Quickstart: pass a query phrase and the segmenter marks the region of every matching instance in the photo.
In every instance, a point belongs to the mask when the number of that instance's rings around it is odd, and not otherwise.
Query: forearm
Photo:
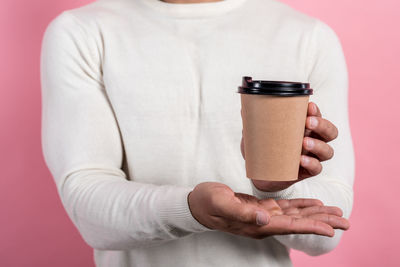
[[[59,193],[66,211],[86,242],[93,248],[109,250],[125,250],[139,247],[156,245],[163,242],[179,238],[195,232],[201,232],[209,229],[200,224],[191,216],[187,201],[187,195],[192,188],[172,186],[161,186],[139,183],[126,180],[123,172],[119,170],[87,168],[75,171],[67,177],[59,188]]]
[[[63,12],[48,25],[43,38],[41,59],[42,107],[42,144],[44,159],[56,183],[59,194],[66,211],[86,242],[96,249],[117,250],[127,250],[134,247],[153,245],[187,235],[193,232],[208,230],[192,217],[188,207],[187,196],[191,188],[182,186],[164,186],[140,183],[128,180],[122,166],[124,154],[120,130],[102,76],[102,55],[94,52],[101,45],[90,26],[82,24],[70,12]]]

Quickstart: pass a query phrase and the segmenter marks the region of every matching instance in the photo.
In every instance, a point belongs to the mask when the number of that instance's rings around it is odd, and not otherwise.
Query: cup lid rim
[[[242,81],[242,85],[238,87],[238,93],[256,94],[273,95],[313,95],[313,89],[311,88],[309,83],[296,82],[290,81],[284,81],[262,80],[254,80],[249,76],[243,76]]]

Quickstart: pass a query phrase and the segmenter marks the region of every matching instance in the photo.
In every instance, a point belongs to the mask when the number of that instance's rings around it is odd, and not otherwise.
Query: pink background
[[[379,1],[365,0],[284,0],[289,4],[328,23],[337,33],[342,41],[349,68],[350,78],[350,117],[356,153],[355,203],[351,219],[351,229],[345,233],[340,245],[332,253],[318,257],[311,257],[299,252],[292,253],[295,266],[339,266],[343,267],[394,266],[400,262],[395,250],[400,248],[400,232],[398,228],[400,221],[399,207],[395,198],[398,193],[400,182],[398,175],[399,161],[400,90],[394,79],[399,78],[400,37],[398,28],[400,24],[399,14],[400,4],[399,0],[383,0]],[[94,266],[92,259],[92,249],[85,244],[65,213],[57,194],[55,185],[43,161],[40,142],[40,115],[41,110],[39,68],[39,56],[42,34],[49,21],[62,11],[88,3],[90,0],[2,0],[0,10],[0,78],[1,86],[0,109],[1,127],[0,135],[1,163],[0,196],[0,266]]]

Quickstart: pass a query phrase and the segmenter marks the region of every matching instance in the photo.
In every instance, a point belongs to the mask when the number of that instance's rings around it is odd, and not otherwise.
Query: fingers
[[[322,116],[320,111],[317,105],[313,102],[309,102],[308,106],[307,115],[308,116],[315,116],[320,117]]]
[[[317,156],[320,161],[323,161],[328,160],[332,158],[334,154],[334,150],[333,149],[330,145],[323,141],[313,138],[309,137],[305,137],[303,140],[303,149],[307,152],[309,152]]]
[[[315,214],[319,214],[321,213],[333,215],[341,217],[343,216],[343,213],[341,209],[337,207],[333,206],[310,206],[312,207],[307,207],[300,210],[299,209],[299,214],[301,214],[303,216],[310,216]]]
[[[259,200],[252,196],[240,193],[235,193],[235,197],[240,199],[240,202],[224,197],[224,201],[218,200],[218,215],[215,219],[219,225],[216,229],[232,233],[246,236],[258,239],[273,235],[298,234],[313,234],[331,237],[334,236],[334,229],[340,229],[347,230],[350,225],[346,219],[341,217],[343,213],[340,208],[332,206],[324,206],[320,200],[310,198],[288,199],[279,199],[281,200],[267,199]],[[280,214],[271,214],[269,212],[275,208],[280,209]]]
[[[323,214],[319,213],[321,214],[315,214],[308,217],[310,219],[312,219],[320,221],[325,223],[331,226],[332,228],[337,229],[348,230],[350,226],[349,221],[346,219],[345,218],[330,214]]]
[[[300,208],[289,208],[283,211],[285,214],[294,218],[308,218],[321,221],[327,224],[336,229],[340,229],[347,230],[349,227],[349,223],[347,219],[343,218],[342,219],[343,213],[340,208],[333,206],[313,206],[302,209]]]
[[[318,199],[304,198],[300,198],[296,199],[284,199],[276,200],[276,201],[281,208],[281,209],[296,208],[303,208],[317,206],[323,206],[323,202],[322,201]]]
[[[321,117],[321,115],[320,111],[318,107],[315,103],[311,102],[310,101],[308,105],[307,116],[314,116]],[[306,128],[305,131],[304,136],[310,136],[312,134],[312,130]]]
[[[308,116],[306,120],[306,128],[311,130],[315,133],[319,135],[326,142],[328,142],[334,140],[338,135],[338,130],[334,124],[327,120],[323,118],[316,116]]]
[[[308,156],[304,155],[301,155],[301,159],[300,164],[310,175],[311,176],[315,176],[319,174],[322,170],[322,166],[319,160],[313,157]]]
[[[328,236],[332,237],[334,234],[334,230],[330,225],[318,220],[310,218],[299,218],[283,215],[281,216],[277,216],[272,219],[268,225],[264,226],[260,229],[260,232],[264,231],[276,234],[316,234],[321,235]]]
[[[311,136],[312,132],[312,130],[305,128],[304,136]]]

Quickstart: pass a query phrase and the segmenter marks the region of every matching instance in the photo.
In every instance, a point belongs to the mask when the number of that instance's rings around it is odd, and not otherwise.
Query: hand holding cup
[[[305,132],[302,145],[302,153],[298,177],[298,180],[290,181],[270,181],[256,180],[252,179],[252,181],[259,190],[266,191],[277,191],[285,189],[295,183],[307,178],[318,175],[322,170],[321,162],[331,159],[334,154],[334,149],[327,143],[333,140],[338,136],[338,129],[333,123],[328,120],[323,118],[318,106],[311,101],[308,105],[306,122],[305,127]],[[244,145],[243,136],[240,145],[243,158],[245,158]]]

